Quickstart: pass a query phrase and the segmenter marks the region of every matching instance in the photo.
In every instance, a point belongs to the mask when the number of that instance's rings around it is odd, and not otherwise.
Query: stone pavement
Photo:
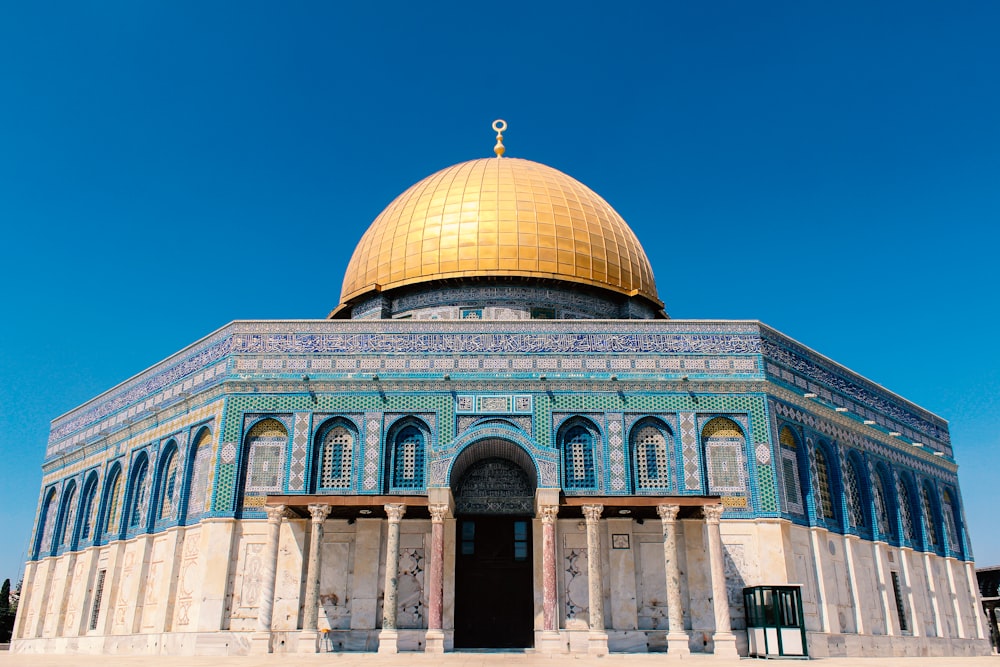
[[[357,665],[361,667],[624,667],[627,661],[629,667],[681,664],[697,667],[727,667],[775,664],[762,661],[716,659],[711,656],[693,655],[683,660],[669,658],[664,654],[614,654],[601,658],[581,656],[549,656],[518,652],[490,653],[462,652],[433,655],[418,653],[401,653],[395,656],[355,653],[336,653],[311,656],[279,655],[236,657],[210,656],[154,656],[26,655],[1,652],[0,667],[279,667],[347,667]],[[813,662],[825,667],[1000,667],[1000,656],[968,658],[827,658]],[[788,665],[787,660],[776,663]]]

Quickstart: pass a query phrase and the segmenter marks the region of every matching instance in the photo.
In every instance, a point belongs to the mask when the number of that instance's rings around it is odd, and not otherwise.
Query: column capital
[[[331,505],[327,504],[309,504],[308,509],[310,513],[312,523],[321,523],[325,521],[331,510]]]
[[[449,512],[449,506],[446,504],[429,504],[428,509],[431,517],[432,523],[441,523],[447,516]]]
[[[559,510],[560,509],[558,505],[539,505],[537,514],[544,525],[549,525],[554,523],[558,516]]]
[[[279,505],[269,505],[264,507],[264,511],[266,512],[268,523],[280,523],[284,517],[287,509],[286,505],[281,504]]]
[[[384,509],[387,515],[388,521],[391,523],[398,523],[402,518],[405,513],[406,508],[405,504],[400,503],[398,504],[385,504]]]
[[[680,509],[680,505],[670,504],[658,504],[656,508],[657,513],[663,522],[675,522]]]
[[[724,507],[720,502],[719,504],[707,505],[703,506],[703,512],[706,522],[710,524],[718,524],[724,511]]]
[[[587,523],[596,523],[601,517],[603,512],[604,506],[600,504],[595,504],[591,505],[582,505],[582,511]]]

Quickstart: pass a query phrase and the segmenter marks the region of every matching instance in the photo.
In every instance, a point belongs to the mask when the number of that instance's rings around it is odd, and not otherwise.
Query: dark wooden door
[[[456,549],[455,648],[521,648],[533,646],[533,595],[532,580],[531,519],[524,517],[492,516],[460,517],[457,528]]]

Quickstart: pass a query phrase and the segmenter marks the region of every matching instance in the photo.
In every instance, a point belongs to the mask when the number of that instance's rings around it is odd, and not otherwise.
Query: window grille
[[[106,576],[106,570],[102,569],[98,571],[97,580],[95,587],[94,598],[91,613],[89,627],[91,631],[96,630],[98,622]]]
[[[836,519],[832,495],[831,484],[827,458],[821,446],[817,446],[815,452],[815,456],[819,497],[820,501],[819,506],[819,512],[820,518],[827,519]]]
[[[653,426],[648,425],[640,427],[635,433],[633,450],[635,458],[636,484],[638,489],[654,489],[669,486],[669,481],[666,439],[660,429]]]
[[[321,488],[349,488],[351,484],[351,475],[354,437],[351,431],[343,426],[336,426],[329,430],[324,439],[322,452],[320,484]]]
[[[596,488],[596,477],[594,469],[593,450],[593,438],[590,432],[583,426],[578,425],[568,428],[563,437],[563,449],[566,488]]]

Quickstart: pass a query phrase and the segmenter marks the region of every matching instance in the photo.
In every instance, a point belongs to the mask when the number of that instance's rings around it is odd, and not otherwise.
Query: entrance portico
[[[660,570],[666,595],[664,609],[665,649],[676,657],[689,653],[690,637],[683,623],[689,585],[682,585],[680,544],[685,530],[699,523],[710,598],[715,609],[714,650],[718,656],[735,654],[718,527],[721,505],[716,497],[563,497],[558,489],[535,489],[524,506],[525,479],[517,481],[517,463],[486,457],[465,469],[466,484],[428,489],[429,496],[268,496],[269,525],[288,520],[309,526],[302,559],[303,600],[317,605],[302,612],[297,651],[312,652],[357,645],[353,637],[362,631],[359,606],[349,626],[337,628],[326,615],[329,604],[323,577],[344,564],[324,562],[324,523],[335,522],[344,527],[372,524],[380,537],[378,568],[382,600],[396,602],[383,606],[367,630],[368,649],[388,653],[404,650],[436,652],[466,648],[533,648],[546,653],[579,652],[601,655],[609,652],[609,636],[620,638],[640,630],[619,603],[616,589],[624,575],[636,579],[637,555],[630,555],[628,573],[618,570],[623,555],[641,545],[627,543],[619,526],[631,526],[648,534],[643,524],[656,523],[662,531],[661,565],[643,561],[641,578]],[[483,479],[504,480],[510,512],[483,512]],[[254,651],[275,650],[265,619],[259,619]],[[280,531],[269,527],[264,553],[276,560],[278,553],[296,545],[270,543]],[[410,606],[404,628],[399,622],[401,581]],[[274,604],[274,577],[264,577],[261,595]],[[585,607],[580,602],[576,580],[585,579]],[[400,545],[401,532],[407,536],[406,543],[427,545],[419,549]],[[277,562],[263,565],[278,572]]]

